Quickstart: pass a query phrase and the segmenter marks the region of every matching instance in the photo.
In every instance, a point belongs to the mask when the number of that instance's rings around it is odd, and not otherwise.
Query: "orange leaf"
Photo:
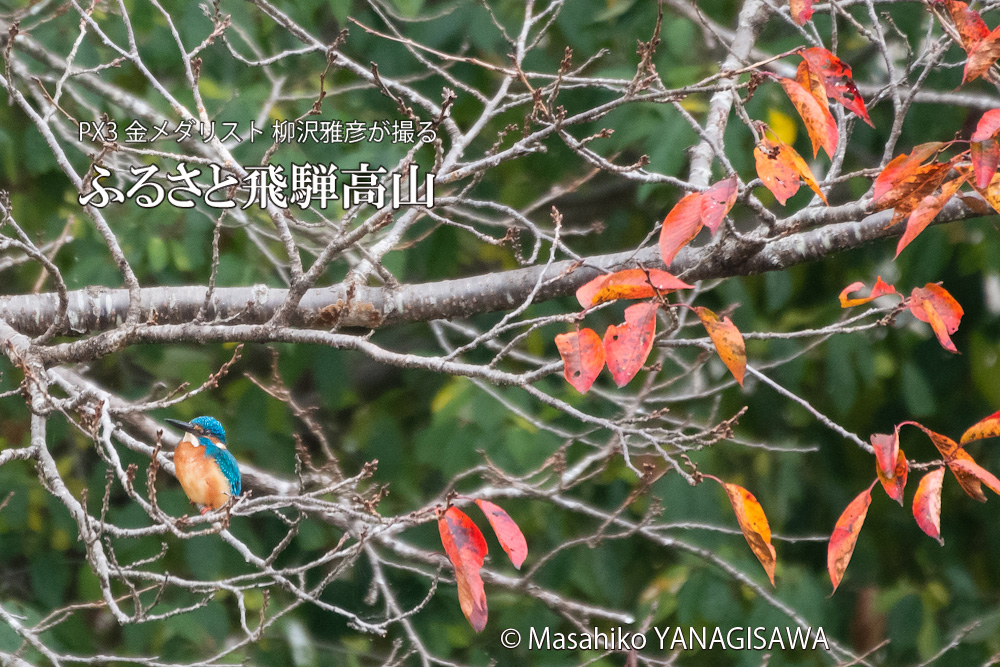
[[[818,73],[813,71],[805,60],[799,63],[797,68],[795,80],[804,88],[809,91],[824,108],[829,109],[828,102],[828,98],[822,76]]]
[[[790,14],[796,24],[801,26],[812,17],[813,13],[812,0],[790,0]]]
[[[827,204],[826,198],[820,190],[808,166],[794,149],[780,141],[772,141],[765,136],[754,150],[757,173],[763,183],[774,195],[780,204],[784,205],[787,200],[799,190],[799,177]]]
[[[693,307],[692,309],[703,323],[720,357],[740,385],[742,386],[746,368],[746,356],[745,345],[742,335],[727,315],[720,321],[717,315],[706,307]]]
[[[615,273],[598,276],[579,288],[576,293],[577,299],[584,308],[619,299],[637,299],[648,298],[682,289],[689,289],[694,287],[682,281],[666,271],[655,269],[626,269]]]
[[[865,520],[871,501],[871,491],[876,482],[874,480],[871,485],[851,502],[838,519],[828,545],[828,570],[835,593],[841,581],[852,556],[861,529]]]
[[[1000,109],[993,109],[984,113],[978,122],[975,132],[971,135],[971,142],[981,142],[995,138],[1000,129]]]
[[[824,204],[829,205],[825,196],[819,187],[810,169],[804,160],[794,149],[789,146],[783,146],[790,153],[789,159],[804,183],[816,194],[820,197]]]
[[[605,353],[602,340],[596,332],[589,328],[585,328],[577,332],[558,334],[554,339],[564,364],[564,375],[568,383],[581,393],[586,393],[590,388],[604,366],[605,360]]]
[[[502,547],[515,567],[519,570],[527,555],[527,548],[526,541],[520,529],[507,512],[495,504],[489,501],[477,499],[476,503],[486,516]]]
[[[818,102],[809,89],[805,88],[797,81],[785,78],[779,78],[778,80],[804,122],[811,141],[815,158],[821,146],[827,153],[832,158],[836,149],[838,138],[838,131],[836,122],[828,108]]]
[[[481,632],[486,625],[488,613],[484,588],[480,573],[487,551],[485,539],[479,529],[468,516],[456,507],[452,506],[445,511],[438,511],[438,525],[442,543],[454,569],[458,590],[460,605],[464,614],[476,632]]]
[[[924,196],[918,205],[913,209],[908,218],[906,228],[897,245],[896,256],[918,235],[927,227],[965,181],[967,176],[960,175],[944,184],[939,194]],[[1000,147],[997,147],[997,158],[1000,159]],[[997,167],[994,163],[994,172]]]
[[[996,28],[980,40],[969,53],[964,70],[962,84],[974,80],[987,72],[1000,56],[1000,28]]]
[[[701,194],[701,216],[703,224],[710,229],[711,233],[715,234],[723,219],[733,207],[738,193],[737,184],[737,176],[734,172],[732,176],[717,183]]]
[[[972,441],[1000,436],[1000,411],[999,411],[981,420],[966,430],[961,437],[960,442],[963,446]]]
[[[941,142],[930,142],[916,146],[909,154],[899,155],[890,161],[875,180],[873,192],[873,203],[882,208],[888,208],[895,205],[895,201],[901,198],[916,186],[909,182],[914,179],[917,171],[923,162],[938,152],[945,144]]]
[[[776,553],[771,541],[771,533],[767,519],[762,507],[753,494],[739,485],[727,483],[711,475],[704,475],[722,485],[726,492],[742,532],[751,549],[761,563],[773,587],[776,561]]]
[[[987,498],[982,491],[981,485],[984,480],[975,472],[976,468],[989,475],[989,473],[979,467],[965,450],[957,449],[952,456],[945,461],[966,494],[979,502],[986,502]],[[1000,493],[998,485],[991,487],[996,492]]]
[[[977,11],[968,9],[967,3],[954,0],[945,0],[946,7],[959,35],[962,47],[969,55],[989,32],[988,28]]]
[[[941,467],[929,472],[921,479],[912,503],[912,511],[918,525],[926,534],[935,539],[943,546],[944,542],[940,535],[941,490],[945,468]]]
[[[889,497],[896,501],[903,507],[904,492],[908,473],[908,464],[903,450],[897,448],[895,464],[891,468],[891,474],[885,473],[878,462],[876,466],[877,477]]]
[[[953,353],[958,352],[950,338],[950,334],[954,334],[957,330],[964,311],[958,302],[942,286],[932,283],[927,283],[924,288],[914,288],[909,299],[909,308],[912,314],[919,320],[929,323],[942,346]]]
[[[847,298],[848,294],[859,290],[864,287],[864,283],[859,281],[851,284],[843,289],[839,296],[841,307],[846,308],[864,304],[869,302],[879,297],[890,294],[897,294],[894,286],[887,284],[878,276],[875,284],[869,296],[852,299]]]
[[[625,323],[618,325],[611,325],[607,328],[604,338],[604,344],[607,365],[617,385],[621,387],[628,383],[641,369],[651,350],[655,333],[657,304],[653,303],[639,303],[625,309]]]
[[[702,225],[702,193],[689,193],[682,198],[671,210],[664,219],[659,240],[659,246],[664,265],[669,266],[677,252],[695,238]]]
[[[995,493],[1000,494],[1000,480],[991,473],[980,466],[963,450],[958,450],[966,456],[959,456],[949,462],[949,466],[959,479],[960,483],[962,478],[959,474],[959,470],[964,475],[969,476],[984,484]]]
[[[994,138],[980,141],[972,141],[970,145],[971,160],[975,174],[975,184],[980,189],[988,187],[997,171],[998,164],[1000,164],[1000,146]]]
[[[802,50],[800,54],[812,70],[823,77],[826,91],[845,108],[854,113],[865,122],[873,127],[864,102],[853,80],[851,67],[829,51],[819,46]]]

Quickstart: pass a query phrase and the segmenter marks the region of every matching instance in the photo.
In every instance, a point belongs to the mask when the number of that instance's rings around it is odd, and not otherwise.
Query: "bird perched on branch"
[[[203,506],[201,513],[205,514],[211,509],[219,509],[241,493],[241,477],[237,462],[226,446],[226,435],[222,426],[214,417],[202,416],[188,422],[172,419],[164,420],[186,431],[174,454],[175,474],[190,501]]]

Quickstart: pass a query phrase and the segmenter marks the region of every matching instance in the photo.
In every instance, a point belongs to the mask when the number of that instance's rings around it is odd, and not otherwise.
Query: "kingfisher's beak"
[[[196,427],[191,423],[179,420],[167,418],[168,419],[163,420],[181,429],[186,432],[194,434],[196,429]]]

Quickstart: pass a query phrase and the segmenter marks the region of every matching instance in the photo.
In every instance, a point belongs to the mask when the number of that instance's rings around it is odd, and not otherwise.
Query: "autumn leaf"
[[[979,187],[977,182],[975,185],[977,192],[981,195],[992,208],[1000,213],[1000,171],[992,177],[990,184],[984,188]]]
[[[694,287],[665,271],[656,269],[627,269],[610,274],[600,275],[577,289],[576,296],[582,307],[587,308],[618,299],[639,299],[648,298],[682,289],[689,289]]]
[[[621,387],[628,383],[641,369],[651,350],[655,333],[657,304],[653,303],[639,303],[625,309],[625,323],[618,325],[611,325],[607,328],[604,338],[604,346],[607,365],[616,384]]]
[[[811,141],[815,158],[821,146],[832,160],[838,140],[838,130],[836,122],[828,108],[820,104],[809,90],[805,88],[797,81],[785,78],[778,78],[779,82],[792,102],[804,123]]]
[[[746,489],[736,484],[726,483],[711,475],[705,475],[723,486],[727,494],[744,537],[766,572],[773,587],[776,561],[776,553],[771,541],[771,533],[767,519],[762,507],[753,494]]]
[[[893,434],[871,434],[870,441],[873,447],[879,471],[889,480],[893,479],[897,462],[897,457],[899,450],[899,446],[898,429]]]
[[[723,220],[735,203],[738,192],[737,183],[737,176],[735,173],[728,178],[718,182],[701,194],[701,216],[702,222],[714,235]]]
[[[908,301],[908,305],[911,312],[917,319],[930,324],[942,347],[954,353],[959,353],[949,337],[957,331],[962,316],[964,312],[960,304],[942,286],[932,283],[927,283],[924,288],[914,288]]]
[[[819,46],[801,50],[800,54],[812,70],[823,78],[826,91],[831,96],[846,109],[854,113],[870,126],[874,127],[866,108],[864,101],[853,80],[851,67],[829,51]]]
[[[999,411],[981,420],[966,430],[961,437],[960,442],[962,446],[970,442],[982,439],[996,437],[1000,436],[1000,411]]]
[[[916,146],[909,154],[904,154],[894,157],[876,178],[873,189],[873,203],[878,209],[890,208],[916,188],[919,183],[919,176],[927,177],[925,172],[918,175],[917,171],[925,161],[937,153],[946,145],[942,142],[930,142]]]
[[[842,308],[846,308],[864,304],[884,295],[893,294],[897,293],[894,287],[886,283],[878,276],[875,284],[869,296],[851,299],[847,298],[849,294],[864,288],[864,283],[859,281],[845,287],[841,292],[839,296],[840,303]]]
[[[671,210],[663,220],[659,241],[660,252],[665,266],[669,266],[677,252],[695,238],[702,225],[702,193],[689,193],[682,198]]]
[[[765,136],[754,150],[757,172],[762,182],[772,193],[780,204],[784,205],[788,199],[798,191],[800,178],[826,203],[828,203],[808,166],[798,153],[790,146],[779,141],[772,141]]]
[[[963,450],[959,450],[959,454],[963,454],[950,461],[948,465],[961,481],[963,476],[967,478],[973,478],[985,485],[995,493],[1000,494],[1000,480],[991,473],[980,466]]]
[[[801,26],[812,17],[813,13],[812,0],[790,0],[789,8],[792,19],[796,24]]]
[[[801,61],[797,67],[795,80],[804,88],[809,91],[819,104],[828,110],[829,109],[827,93],[823,79],[819,73],[813,71],[807,61]]]
[[[560,355],[564,363],[564,374],[567,382],[582,394],[587,392],[605,365],[605,353],[602,340],[596,332],[589,328],[585,328],[575,332],[559,334],[554,338]]]
[[[988,187],[997,171],[998,164],[1000,164],[1000,145],[994,138],[980,141],[972,141],[970,145],[970,156],[975,176],[976,187],[981,189]]]
[[[721,321],[714,312],[704,307],[693,307],[692,309],[703,323],[720,357],[740,385],[742,386],[746,368],[746,356],[745,345],[742,335],[727,315]]]
[[[983,114],[977,124],[976,129],[972,135],[970,141],[973,142],[981,142],[995,138],[1000,129],[1000,109],[992,109]]]
[[[968,54],[968,59],[964,68],[962,84],[973,81],[987,72],[1000,56],[1000,26],[981,39]]]
[[[463,613],[476,632],[481,632],[486,625],[488,613],[485,593],[480,571],[487,553],[487,546],[483,534],[467,515],[456,507],[452,506],[443,511],[438,510],[438,527],[443,546],[453,566],[457,584],[460,604]]]
[[[895,256],[898,257],[901,251],[929,225],[966,179],[965,175],[960,175],[945,183],[938,194],[924,196],[909,215],[904,233],[898,242]],[[1000,148],[997,148],[997,157],[1000,158]],[[996,170],[995,162],[992,170]]]
[[[912,511],[918,525],[925,533],[936,540],[943,546],[944,542],[940,534],[941,492],[945,468],[940,467],[924,475],[919,484],[912,503]]]
[[[947,465],[966,494],[975,500],[982,503],[988,501],[981,488],[982,479],[972,471],[972,466],[978,467],[974,460],[965,450],[957,449],[952,456],[946,459]]]
[[[476,503],[486,516],[502,547],[515,567],[519,570],[527,555],[527,545],[523,533],[507,512],[494,503],[484,500],[476,499]]]
[[[876,468],[877,476],[888,496],[903,506],[904,496],[904,492],[908,474],[908,464],[903,450],[898,449],[896,455],[896,460],[891,469],[893,473],[890,475],[884,472],[880,464],[877,463]]]
[[[829,541],[827,562],[829,575],[835,592],[841,581],[852,556],[860,531],[863,526],[871,500],[871,491],[876,482],[874,480],[871,485],[851,502],[837,520],[834,531]]]
[[[945,0],[944,4],[958,32],[961,44],[968,56],[975,48],[989,33],[989,29],[983,21],[979,12],[969,9],[967,3],[954,0]]]

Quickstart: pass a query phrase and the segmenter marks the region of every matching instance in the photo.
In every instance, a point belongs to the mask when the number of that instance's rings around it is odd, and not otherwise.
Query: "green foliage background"
[[[929,229],[894,264],[889,241],[779,273],[726,281],[703,302],[714,309],[740,304],[732,317],[742,331],[791,331],[832,322],[842,315],[835,296],[847,284],[881,275],[904,290],[940,279],[966,310],[952,356],[908,316],[876,335],[834,337],[776,369],[775,379],[863,438],[911,418],[952,437],[999,406],[1000,316],[987,306],[986,279],[997,280],[1000,244],[995,217]],[[285,475],[294,472],[293,433],[304,430],[287,409],[254,386],[244,375],[268,376],[271,349],[297,399],[314,404],[346,471],[379,460],[373,483],[391,485],[379,512],[405,515],[439,493],[455,475],[489,458],[515,474],[538,466],[563,443],[509,412],[466,379],[378,366],[358,353],[304,346],[252,346],[221,386],[160,417],[218,416],[239,459]],[[872,612],[889,640],[879,664],[911,664],[931,658],[958,629],[979,618],[983,623],[934,665],[976,665],[1000,651],[1000,532],[995,498],[979,506],[948,480],[943,499],[943,548],[919,532],[908,510],[918,477],[912,475],[904,510],[877,492],[844,584],[831,599],[823,542],[778,542],[777,596],[831,636],[851,643],[852,620]],[[724,443],[693,456],[702,470],[748,487],[759,497],[778,536],[826,536],[845,505],[873,479],[873,458],[824,428],[801,408],[758,385],[725,394],[722,415],[750,406],[737,431],[744,440],[808,451],[785,453]],[[791,622],[712,565],[636,538],[563,550],[540,571],[537,582],[570,596],[643,614],[654,608],[654,626],[791,626]],[[0,468],[0,493],[13,493],[0,515],[0,604],[33,622],[58,606],[100,598],[66,510],[41,488],[31,465],[14,461]],[[17,109],[0,104],[0,188],[9,191],[16,218],[39,239],[55,239],[68,221],[73,240],[55,258],[70,288],[122,285],[120,276],[41,137]],[[240,632],[231,596],[220,592],[202,609],[160,622],[121,628],[99,607],[80,611],[45,638],[65,651],[85,654],[114,649],[181,662],[212,655]],[[413,622],[431,650],[463,663],[574,665],[597,655],[503,651],[498,636],[505,627],[573,630],[556,613],[527,597],[487,589],[492,617],[484,634],[476,636],[461,615],[453,586],[444,585]],[[210,266],[213,223],[201,214],[164,206],[146,212],[127,204],[107,213],[143,286],[204,283]],[[546,43],[527,60],[532,69],[554,71],[568,44],[579,61],[608,48],[592,74],[628,78],[635,72],[635,39],[648,39],[656,11],[652,2],[609,0],[604,3],[568,3]],[[581,253],[629,248],[642,239],[682,193],[666,186],[637,186],[604,176],[555,202],[574,225],[602,221],[604,231],[575,245]],[[255,665],[363,665],[380,663],[392,640],[360,635],[331,614],[303,607],[288,616],[241,658]],[[233,353],[228,345],[164,347],[145,344],[93,363],[89,375],[126,398],[139,398],[159,386],[202,381]],[[683,178],[696,136],[670,105],[629,105],[576,135],[612,128],[602,154],[649,155],[651,169]],[[432,48],[504,64],[508,47],[479,4],[395,0],[394,9],[404,16],[435,15],[434,20],[407,24],[407,37]],[[387,265],[403,283],[458,277],[517,266],[511,252],[482,246],[450,228],[422,228],[428,240],[388,255]],[[368,34],[346,19],[380,25],[370,8],[345,0],[302,0],[281,8],[331,42],[342,27],[351,30],[343,51],[361,62],[376,61],[385,75],[404,77],[422,71],[400,45]],[[260,71],[240,65],[217,42],[205,53],[200,86],[215,118],[250,123],[270,91]],[[500,166],[488,174],[476,193],[518,207],[584,169],[569,151],[551,144],[550,151]],[[668,11],[655,66],[669,86],[691,83],[716,71],[723,54],[704,45],[695,24]],[[669,473],[651,488],[669,521],[735,525],[724,495],[710,485],[691,488]],[[106,469],[88,441],[56,418],[50,421],[49,444],[76,494],[88,488],[90,509],[99,507]],[[168,537],[163,567],[174,575],[206,579],[248,571],[240,558],[210,536],[181,542]],[[543,554],[595,526],[538,501],[504,503],[524,531],[532,554]],[[227,227],[222,237],[218,285],[282,284],[241,230]],[[354,79],[335,69],[321,118],[370,121],[397,118],[392,103],[373,90],[345,89]],[[275,162],[395,163],[403,147],[365,142],[335,147],[291,144],[277,152]],[[971,115],[963,108],[915,105],[898,146],[951,138]],[[871,108],[875,130],[857,123],[850,139],[847,168],[877,165],[892,116],[885,101]],[[127,2],[148,63],[177,62],[162,21],[140,2]],[[603,508],[617,508],[637,482],[618,461],[580,492],[581,500]],[[241,3],[224,1],[220,8],[270,52],[297,47],[293,39]],[[682,536],[765,581],[742,537],[691,530]],[[838,50],[860,81],[879,80],[878,60],[863,39],[844,29]],[[0,448],[26,444],[28,414],[16,395],[0,402]],[[426,326],[410,325],[375,333],[378,344],[419,353],[437,349]],[[263,549],[284,534],[280,521],[235,519],[231,530],[253,548]],[[317,92],[324,59],[312,55],[277,67],[304,94]],[[744,180],[753,177],[752,136],[737,122],[726,135],[727,153]],[[315,556],[337,542],[335,530],[309,522],[286,560]],[[777,86],[764,84],[747,109],[753,118],[794,111]],[[367,593],[369,574],[361,564],[327,591],[329,601],[361,599]],[[185,44],[203,40],[208,20],[192,3],[174,13]],[[76,20],[37,25],[31,35],[56,50],[75,39]],[[759,652],[684,654],[682,664],[760,665]],[[38,278],[39,267],[31,264],[3,272],[0,288],[5,295],[27,293]],[[927,12],[918,3],[888,7],[899,29],[916,39]],[[164,106],[133,68],[104,71],[106,79]],[[800,349],[792,341],[751,342],[750,359],[780,359]],[[557,425],[567,417],[534,404],[517,389],[495,388],[506,399]],[[190,510],[177,484],[161,478],[160,505],[178,516]],[[910,457],[930,461],[936,452],[917,430],[904,431],[902,446]],[[145,521],[120,491],[112,496],[111,517],[126,526]],[[426,593],[426,583],[393,574],[403,605],[416,605]],[[160,540],[115,543],[122,560],[156,555]],[[776,652],[769,665],[829,664],[818,653]],[[735,24],[737,3],[703,3],[702,11],[723,25]],[[772,53],[795,47],[802,39],[766,31],[758,44]],[[836,186],[830,201],[847,201],[867,191],[869,180],[859,179]],[[971,447],[982,466],[1000,472],[1000,454],[990,441]],[[522,3],[490,3],[509,31],[518,26]],[[599,93],[567,90],[559,101],[568,108],[598,103]],[[554,375],[543,387],[582,407],[592,407]],[[274,117],[298,118],[313,102],[305,98],[278,104]],[[457,63],[454,74],[487,87],[497,76]],[[452,115],[465,127],[479,110],[461,94]],[[261,159],[268,135],[235,151],[246,163]],[[428,523],[409,534],[428,548],[438,548],[436,528]],[[83,67],[109,60],[108,54],[85,43],[78,59]],[[927,85],[951,90],[957,83],[954,69],[932,73]],[[576,307],[569,299],[535,306],[535,314],[566,312]],[[21,644],[11,629],[0,626],[0,650],[13,651]],[[552,329],[530,340],[537,351],[553,354]],[[704,415],[710,405],[670,405],[675,415]],[[706,110],[707,96],[691,95],[683,104],[696,115]],[[0,391],[16,388],[20,373],[6,366]],[[415,83],[431,99],[440,100],[439,80]],[[166,64],[158,72],[180,91],[184,80]],[[513,112],[496,120],[491,139],[504,124],[523,120]],[[323,282],[339,281],[346,266],[334,265]],[[650,499],[647,495],[627,512],[637,519]],[[73,164],[82,174],[89,160],[76,154]],[[591,664],[621,664],[622,657],[604,657]],[[591,317],[614,322],[620,310]],[[148,460],[122,452],[144,470]],[[797,146],[805,155],[808,141],[801,131]],[[118,109],[119,129],[130,120]],[[828,16],[815,21],[826,32]]]

